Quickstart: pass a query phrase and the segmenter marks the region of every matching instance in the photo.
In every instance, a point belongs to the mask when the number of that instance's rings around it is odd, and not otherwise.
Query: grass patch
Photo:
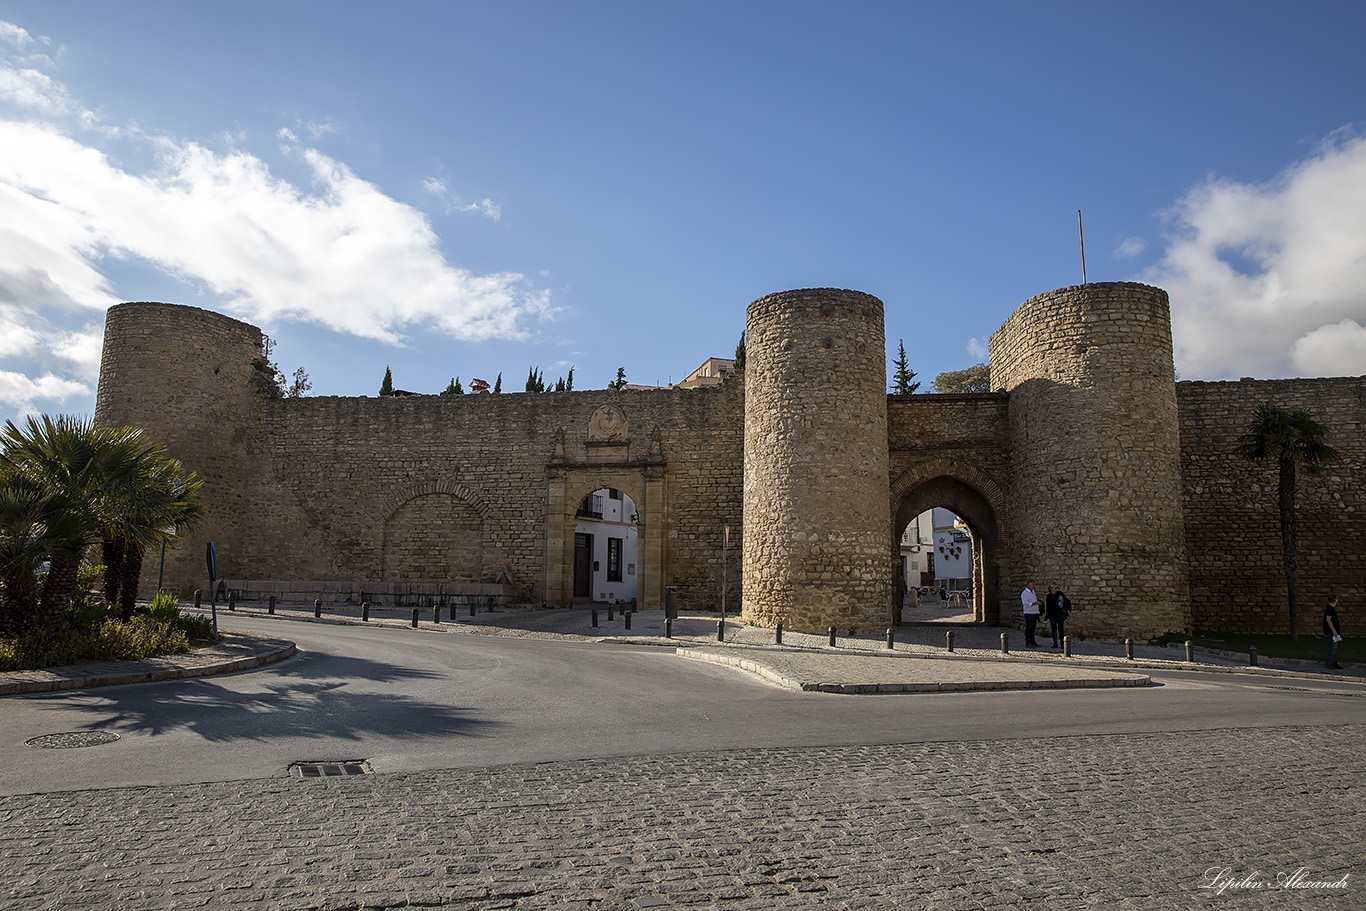
[[[1248,634],[1198,631],[1190,637],[1196,646],[1244,654],[1248,654],[1249,646],[1255,645],[1259,656],[1308,660],[1322,662],[1326,658],[1328,638],[1317,634],[1301,634],[1296,642],[1288,635]],[[1366,662],[1366,639],[1347,637],[1339,644],[1338,663],[1355,663]],[[1186,637],[1178,635],[1163,638],[1168,642],[1184,643]]]

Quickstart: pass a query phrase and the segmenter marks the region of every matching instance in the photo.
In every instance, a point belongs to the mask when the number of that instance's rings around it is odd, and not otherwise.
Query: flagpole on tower
[[[1084,249],[1084,236],[1082,228],[1082,211],[1079,209],[1077,210],[1078,218],[1079,239],[1081,250],[1081,259],[1083,278],[1083,285],[1087,283],[1086,276]]]

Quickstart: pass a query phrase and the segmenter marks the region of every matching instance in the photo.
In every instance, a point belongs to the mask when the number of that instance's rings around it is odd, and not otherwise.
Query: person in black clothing
[[[1323,634],[1329,637],[1329,643],[1327,656],[1325,664],[1327,668],[1338,669],[1342,667],[1337,661],[1338,645],[1342,638],[1342,626],[1337,614],[1338,595],[1331,595],[1324,610],[1323,627]]]
[[[1071,610],[1071,603],[1065,594],[1061,592],[1057,586],[1051,584],[1045,602],[1045,615],[1050,624],[1050,629],[1052,637],[1052,647],[1056,648],[1062,646],[1065,635],[1064,623]]]

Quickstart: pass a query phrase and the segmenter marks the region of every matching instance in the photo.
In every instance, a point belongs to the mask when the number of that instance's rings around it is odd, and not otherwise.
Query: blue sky
[[[0,419],[33,411],[90,413],[105,309],[122,300],[161,300],[207,307],[259,325],[277,341],[276,358],[286,374],[305,366],[319,395],[375,395],[387,364],[398,388],[437,393],[452,377],[494,379],[519,392],[532,365],[552,380],[574,366],[576,388],[603,388],[622,366],[630,383],[675,382],[707,357],[732,354],[751,299],[811,285],[859,288],[884,300],[890,356],[901,338],[920,380],[984,360],[987,337],[1027,297],[1081,281],[1076,210],[1084,210],[1088,280],[1146,280],[1171,292],[1178,372],[1186,379],[1366,374],[1366,5],[1358,3],[647,3],[0,2]]]

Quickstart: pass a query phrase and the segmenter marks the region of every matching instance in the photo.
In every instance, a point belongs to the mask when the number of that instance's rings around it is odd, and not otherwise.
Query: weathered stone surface
[[[1319,476],[1300,475],[1301,631],[1314,632],[1318,606],[1330,590],[1355,603],[1366,590],[1366,482],[1366,378],[1198,383],[1174,382],[1167,298],[1162,290],[1130,283],[1101,283],[1051,291],[1023,303],[991,339],[993,393],[886,396],[882,303],[860,292],[823,289],[774,294],[750,304],[747,371],[707,388],[385,398],[277,398],[263,381],[260,329],[192,307],[133,302],[109,310],[96,411],[100,421],[141,427],[206,480],[207,524],[166,558],[166,583],[183,596],[204,587],[204,541],[216,541],[220,573],[244,592],[308,592],[307,598],[358,600],[369,590],[392,600],[459,593],[560,606],[572,599],[574,510],[595,488],[614,487],[632,497],[638,509],[640,606],[662,608],[665,586],[675,587],[683,610],[719,607],[723,588],[722,526],[731,526],[725,591],[757,623],[803,629],[879,628],[890,620],[898,539],[911,517],[931,506],[947,506],[966,520],[973,538],[977,618],[1020,625],[1018,593],[1027,580],[1061,583],[1074,601],[1073,633],[1138,639],[1191,627],[1283,632],[1287,626],[1273,467],[1243,463],[1233,452],[1258,403],[1309,409],[1327,424],[1344,459]],[[158,561],[146,560],[142,589],[154,588]]]

